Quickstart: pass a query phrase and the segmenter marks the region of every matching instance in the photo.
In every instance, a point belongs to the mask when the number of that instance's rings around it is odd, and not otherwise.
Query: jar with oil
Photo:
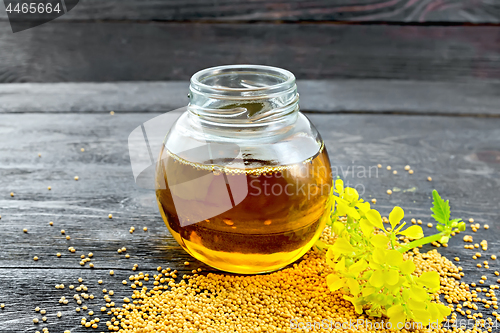
[[[326,205],[332,182],[329,158],[321,137],[306,117],[299,112],[297,90],[293,73],[274,67],[250,65],[236,65],[210,68],[197,73],[191,79],[188,110],[180,116],[166,137],[156,167],[156,196],[163,220],[178,243],[191,255],[212,267],[233,273],[262,273],[279,269],[301,257],[317,240],[325,225]]]

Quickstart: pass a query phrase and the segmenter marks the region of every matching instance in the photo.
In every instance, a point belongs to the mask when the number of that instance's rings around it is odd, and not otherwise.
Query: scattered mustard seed
[[[411,168],[408,172],[409,174],[413,174],[414,172]]]
[[[11,192],[10,195],[12,197],[14,197],[14,192]]]
[[[432,223],[428,223],[427,225],[430,229],[431,227],[432,229],[433,225]]]
[[[112,277],[114,275],[114,271],[112,270],[111,269],[109,273]]]
[[[498,259],[497,258],[496,255],[491,255],[491,259],[494,260]]]
[[[39,323],[39,319],[38,318],[34,318],[33,321],[34,324],[38,324]]]
[[[36,255],[33,259],[34,261],[38,261],[39,259]]]
[[[51,190],[51,186],[48,186],[48,190],[50,191]]]
[[[57,253],[56,255],[57,257],[61,257],[62,256],[61,253]]]
[[[61,234],[64,235],[65,234],[65,230],[61,230]]]
[[[397,170],[394,170],[393,173],[395,176],[397,174]]]
[[[49,224],[51,226],[53,226],[53,221],[50,221]]]
[[[410,170],[410,165],[406,165],[404,168],[405,172],[406,171]]]
[[[67,240],[70,240],[71,238],[68,234],[66,237]]]
[[[109,214],[108,217],[110,219],[114,218],[113,217],[112,214]]]
[[[187,261],[185,261],[184,264],[185,265],[187,266],[191,264]]]
[[[98,284],[102,284],[104,282],[102,280],[98,280]]]
[[[388,189],[387,192],[388,195],[391,195],[392,194],[392,190]]]
[[[110,111],[110,115],[114,115],[116,113],[114,111]]]
[[[78,175],[77,177],[76,175],[74,178],[75,181],[78,181],[79,179]]]
[[[81,152],[84,152],[86,150],[83,148],[81,148]]]
[[[145,227],[144,226],[143,231],[147,232],[145,231],[148,231],[148,229],[149,228]]]
[[[430,176],[426,179],[430,182],[432,181],[432,178]]]
[[[391,166],[387,166],[386,168],[387,170],[391,170]]]

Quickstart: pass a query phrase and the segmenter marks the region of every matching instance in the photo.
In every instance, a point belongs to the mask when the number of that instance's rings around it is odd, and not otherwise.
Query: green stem
[[[437,241],[442,237],[442,236],[443,235],[440,233],[433,235],[422,238],[411,242],[406,245],[399,248],[398,249],[399,252],[402,253],[406,252],[416,247]]]

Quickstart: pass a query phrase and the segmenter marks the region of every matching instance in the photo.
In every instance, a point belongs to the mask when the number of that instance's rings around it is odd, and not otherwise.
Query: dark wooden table
[[[153,192],[135,187],[128,154],[127,139],[132,129],[161,113],[154,110],[185,104],[185,98],[171,98],[169,103],[149,101],[151,110],[132,106],[127,112],[122,100],[149,99],[140,92],[149,91],[154,94],[169,85],[172,91],[182,92],[186,83],[138,83],[121,90],[119,85],[84,84],[72,87],[102,106],[91,104],[92,110],[82,99],[65,94],[59,103],[38,98],[10,98],[27,94],[35,97],[40,88],[49,96],[56,96],[62,90],[60,85],[5,86],[0,89],[0,98],[3,106],[0,121],[0,302],[6,305],[0,312],[0,332],[33,332],[47,326],[51,332],[87,332],[79,323],[83,313],[75,312],[76,304],[68,287],[81,277],[96,299],[85,302],[102,320],[97,331],[106,331],[105,322],[109,318],[98,311],[104,304],[101,289],[114,290],[117,304],[133,292],[120,282],[133,273],[132,266],[138,263],[140,271],[152,273],[160,266],[179,270],[181,275],[199,266],[209,272],[213,270],[190,258],[171,237],[160,216]],[[492,100],[482,102],[467,111],[462,103],[446,106],[439,115],[432,115],[430,105],[440,101],[422,99],[420,104],[406,105],[405,112],[397,112],[379,103],[388,103],[388,99],[356,99],[354,93],[351,101],[357,108],[349,107],[349,93],[344,99],[332,98],[328,94],[312,99],[319,82],[299,82],[306,114],[322,133],[333,164],[341,172],[347,172],[342,177],[356,185],[366,199],[377,198],[376,207],[386,216],[395,204],[404,208],[407,220],[415,218],[424,220],[424,232],[429,232],[425,224],[430,221],[431,190],[436,188],[443,197],[451,201],[452,215],[467,220],[472,217],[480,225],[489,224],[490,230],[467,231],[478,244],[484,238],[490,243],[486,255],[499,254],[500,121],[497,108],[488,107]],[[466,282],[478,281],[480,275],[486,275],[490,284],[497,280],[493,273],[500,265],[490,259],[490,270],[477,269],[470,250],[463,250],[463,233],[450,241],[450,246],[438,250],[449,259],[460,255]],[[47,310],[48,321],[34,326],[32,319],[39,316],[34,310],[36,306]],[[79,266],[80,254],[93,253],[94,269]],[[359,177],[357,170],[383,164],[383,169],[373,168],[371,177]],[[116,250],[125,246],[131,258],[127,259]],[[58,304],[62,295],[71,301],[67,305]],[[412,176],[403,169],[408,163],[415,172]],[[337,82],[336,88],[348,90],[348,86]],[[70,241],[60,234],[61,228],[70,236]],[[64,290],[54,289],[60,283],[66,285]],[[77,249],[75,254],[68,252],[69,245]],[[186,259],[192,263],[187,269],[183,264]],[[110,115],[109,110],[116,107],[116,114]],[[132,235],[128,232],[132,225],[136,230]],[[385,194],[388,189],[394,190],[392,195]],[[62,318],[55,317],[58,311],[62,312]],[[115,91],[106,97],[104,91]],[[483,309],[485,315],[492,311]]]

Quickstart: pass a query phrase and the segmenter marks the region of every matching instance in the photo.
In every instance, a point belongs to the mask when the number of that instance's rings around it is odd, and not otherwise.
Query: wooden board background
[[[115,291],[114,299],[119,305],[122,298],[131,296],[131,289],[120,284],[132,273],[132,266],[137,262],[141,271],[152,273],[158,265],[186,271],[183,261],[191,260],[190,269],[206,266],[189,258],[170,236],[157,210],[153,192],[137,188],[134,183],[128,156],[127,137],[134,128],[159,114],[142,112],[121,114],[61,113],[34,113],[0,114],[0,246],[0,303],[6,303],[6,308],[0,311],[0,332],[33,332],[45,326],[55,333],[69,328],[73,333],[87,331],[78,324],[82,315],[75,312],[75,301],[65,306],[58,303],[60,296],[73,297],[67,288],[81,276],[96,299],[87,303],[96,313],[103,304],[101,288]],[[498,254],[500,231],[498,205],[498,189],[500,185],[500,118],[385,115],[356,115],[308,114],[324,138],[333,164],[352,185],[356,185],[365,198],[377,198],[376,207],[386,216],[395,204],[405,208],[407,218],[420,218],[426,223],[430,221],[431,190],[437,188],[444,198],[451,200],[453,217],[473,218],[480,224],[490,224],[490,229],[473,233],[475,243],[485,239],[490,243],[486,255]],[[466,274],[464,281],[471,283],[485,274],[492,283],[497,279],[492,272],[500,268],[496,261],[490,261],[490,270],[477,269],[471,257],[474,251],[464,249],[461,235],[451,241],[450,247],[439,249],[448,259],[459,255]],[[47,309],[49,319],[46,325],[35,326],[32,322],[36,305]],[[95,253],[93,270],[79,267],[79,254]],[[356,171],[380,163],[385,166],[369,177],[360,177]],[[132,258],[126,259],[115,251],[124,245]],[[416,172],[411,176],[402,169],[408,163]],[[72,237],[68,242],[59,232],[62,228]],[[396,175],[385,169],[386,164],[400,172]],[[53,287],[62,282],[66,287],[64,292]],[[66,251],[70,245],[77,249],[76,255]],[[100,314],[100,331],[107,317]],[[54,317],[57,311],[63,311],[62,319]],[[134,225],[137,231],[132,235],[127,231]],[[114,278],[108,275],[110,268],[116,271]],[[391,197],[386,194],[387,188],[395,191]],[[37,263],[32,260],[35,254],[41,258]],[[105,280],[101,287],[96,283],[99,279]],[[149,228],[147,234],[141,230],[145,225]],[[56,252],[62,252],[62,259],[55,256]],[[107,217],[110,212],[114,215],[112,221]],[[434,179],[431,183],[426,180],[429,175]],[[48,221],[54,221],[54,227],[48,226]],[[22,228],[28,228],[29,232],[24,235]],[[75,175],[80,177],[79,181],[72,180]],[[15,197],[8,195],[13,190]]]
[[[449,0],[423,0],[419,1],[405,0],[336,0],[332,1],[324,0],[317,1],[297,0],[288,1],[284,0],[254,0],[250,1],[238,0],[213,1],[197,0],[191,0],[185,1],[175,0],[80,0],[77,6],[64,18],[70,20],[111,20],[174,21],[271,21],[288,22],[317,21],[402,22],[420,23],[424,22],[485,23],[500,23],[500,5],[495,0],[463,0],[459,1]],[[2,11],[0,18],[5,17],[5,12]]]
[[[252,63],[279,66],[291,70],[300,79],[356,79],[427,80],[443,82],[462,82],[500,78],[500,4],[493,0],[366,0],[304,1],[264,0],[246,1],[239,0],[221,1],[106,0],[82,0],[73,10],[56,20],[35,28],[13,34],[7,21],[4,10],[0,8],[0,83],[27,82],[85,82],[186,80],[195,72],[206,67],[236,63]]]

